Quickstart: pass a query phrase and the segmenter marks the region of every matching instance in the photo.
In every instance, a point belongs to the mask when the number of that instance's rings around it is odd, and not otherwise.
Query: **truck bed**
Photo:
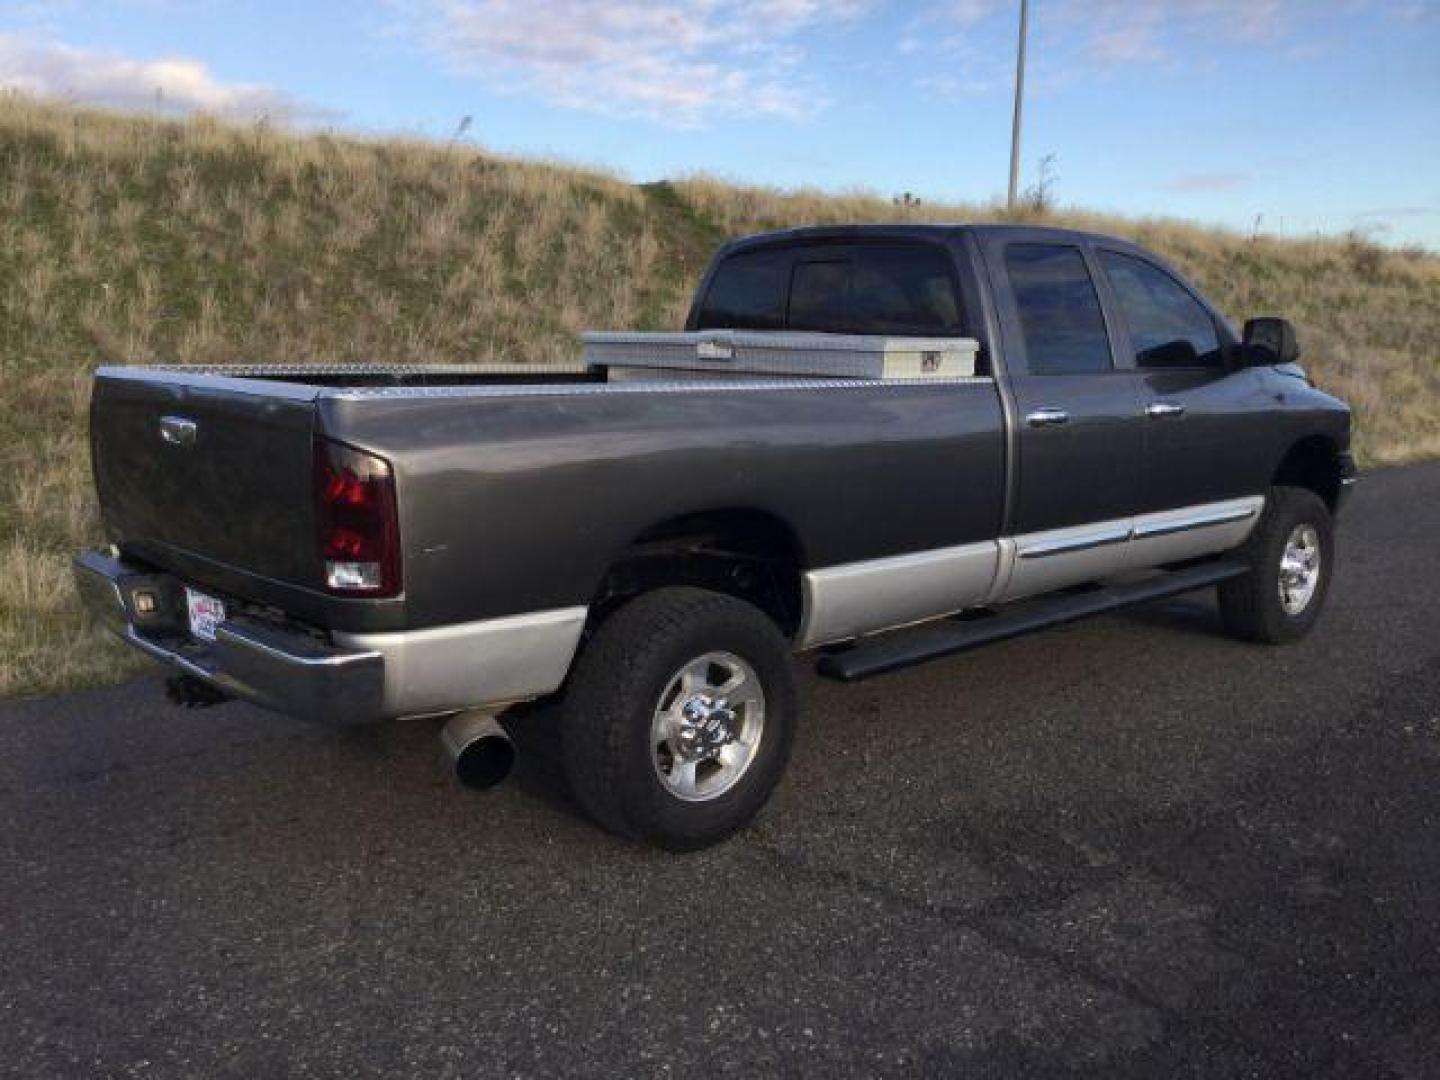
[[[91,425],[96,482],[108,535],[125,556],[244,602],[272,606],[326,630],[386,631],[447,624],[587,603],[612,559],[649,530],[686,515],[741,508],[799,537],[807,564],[829,565],[992,538],[1001,524],[1005,469],[1002,408],[991,378],[891,380],[706,375],[610,382],[604,370],[479,365],[454,367],[264,365],[240,367],[109,367],[98,370]],[[403,552],[404,592],[387,598],[335,597],[323,588],[313,489],[316,440],[324,438],[380,457],[394,468]],[[193,446],[170,445],[158,429],[168,417],[195,425]],[[912,489],[910,498],[894,499],[895,477]]]

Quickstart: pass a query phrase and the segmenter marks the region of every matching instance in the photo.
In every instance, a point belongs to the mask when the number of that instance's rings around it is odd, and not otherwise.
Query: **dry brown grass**
[[[600,173],[419,142],[307,136],[199,119],[182,123],[71,108],[0,95],[0,506],[0,566],[9,587],[0,605],[0,695],[41,691],[103,678],[125,669],[120,650],[100,643],[77,609],[66,567],[70,551],[99,539],[83,433],[89,371],[100,362],[563,360],[575,357],[575,332],[589,326],[653,328],[676,325],[714,244],[730,235],[797,224],[873,220],[975,220],[1001,216],[990,206],[900,206],[867,194],[782,193],[703,178],[639,188]],[[1440,259],[1385,251],[1355,237],[1299,242],[1249,238],[1168,221],[1120,221],[1062,212],[1053,221],[1137,237],[1175,260],[1235,315],[1282,312],[1297,320],[1313,374],[1357,406],[1358,448],[1369,463],[1440,455]]]
[[[76,605],[67,567],[70,551],[100,539],[90,488],[84,418],[89,372],[97,363],[574,358],[576,332],[592,325],[665,325],[681,310],[688,282],[666,275],[665,216],[642,191],[611,177],[417,143],[308,138],[199,120],[183,123],[117,116],[7,96],[0,99],[0,402],[6,420],[0,442],[0,556],[9,586],[0,607],[0,695],[46,690],[92,680],[115,670],[120,650],[96,646]]]
[[[79,607],[65,554],[79,544],[99,540],[86,451],[84,419],[89,397],[89,375],[74,370],[22,371],[7,368],[0,376],[4,378],[5,437],[0,443],[0,467],[5,479],[0,491],[0,579],[7,584],[0,596],[0,697],[62,687],[76,687],[110,679],[139,667],[138,658],[92,624]]]

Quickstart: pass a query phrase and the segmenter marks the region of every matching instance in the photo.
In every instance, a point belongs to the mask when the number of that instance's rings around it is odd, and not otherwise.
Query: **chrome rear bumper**
[[[273,710],[328,724],[359,724],[377,720],[509,704],[549,694],[561,686],[575,654],[588,615],[585,607],[539,611],[478,621],[383,633],[312,633],[233,612],[217,628],[213,644],[192,638],[186,620],[183,582],[167,573],[150,570],[99,552],[85,552],[73,562],[77,587],[85,603],[111,630],[136,649],[226,693]]]
[[[97,551],[78,555],[73,564],[78,591],[85,603],[104,625],[142,653],[236,697],[273,710],[319,722],[338,725],[363,723],[385,718],[385,668],[383,654],[372,650],[337,648],[313,636],[265,624],[242,615],[229,618],[217,628],[214,644],[195,641],[183,624],[183,586],[173,576],[137,568]],[[149,603],[137,603],[137,597],[149,594]]]

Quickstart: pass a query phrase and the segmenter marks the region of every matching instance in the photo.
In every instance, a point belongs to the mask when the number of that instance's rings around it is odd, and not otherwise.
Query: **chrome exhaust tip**
[[[461,785],[472,790],[488,790],[500,784],[512,770],[516,755],[513,744],[492,713],[477,710],[457,713],[448,720],[441,732],[441,742],[451,763],[456,778]]]

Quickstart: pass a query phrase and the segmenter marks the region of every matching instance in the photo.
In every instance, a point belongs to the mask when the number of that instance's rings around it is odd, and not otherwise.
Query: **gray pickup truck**
[[[110,547],[76,558],[77,582],[89,606],[130,644],[175,669],[171,692],[191,704],[236,697],[301,717],[341,724],[437,715],[461,779],[480,787],[504,777],[514,753],[495,717],[510,705],[552,698],[559,704],[563,764],[580,804],[606,828],[670,848],[702,847],[744,825],[762,806],[785,768],[797,716],[791,654],[816,650],[821,675],[851,681],[1129,604],[1216,585],[1225,628],[1244,639],[1278,644],[1302,637],[1318,617],[1334,565],[1332,519],[1354,477],[1348,407],[1309,384],[1285,320],[1253,319],[1241,335],[1191,284],[1146,250],[1110,237],[1015,225],[810,228],[746,238],[722,248],[703,279],[685,330],[658,348],[609,340],[609,362],[573,367],[105,367],[97,372],[90,423],[94,473]],[[743,334],[835,342],[928,340],[920,365],[887,372],[736,365],[730,345]],[[939,363],[948,342],[968,347],[969,367],[959,373]],[[691,345],[696,364],[655,362]]]

